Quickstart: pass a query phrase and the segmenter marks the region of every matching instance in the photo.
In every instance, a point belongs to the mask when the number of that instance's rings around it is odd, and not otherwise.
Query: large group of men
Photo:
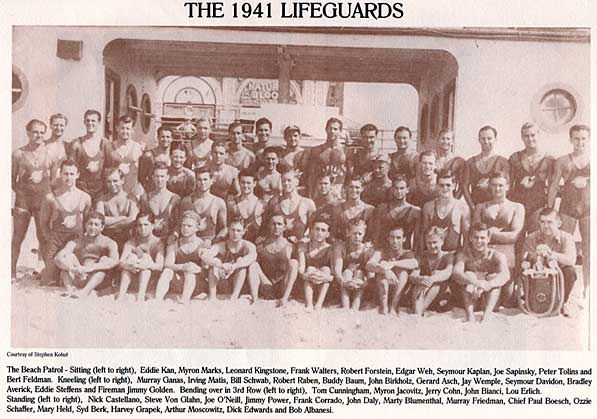
[[[120,117],[115,141],[101,137],[101,113],[92,109],[84,112],[85,135],[68,142],[63,137],[68,118],[58,113],[49,118],[50,137],[45,122],[35,119],[26,124],[28,143],[12,153],[12,184],[14,195],[11,278],[17,280],[17,261],[32,217],[35,223],[39,254],[45,265],[39,274],[41,284],[64,287],[65,296],[84,297],[107,284],[117,286],[116,299],[124,299],[132,282],[137,289],[137,301],[162,300],[169,293],[184,304],[203,289],[212,302],[220,291],[234,299],[247,292],[252,302],[272,298],[282,307],[292,298],[304,301],[308,310],[321,309],[327,302],[358,311],[363,298],[377,304],[382,314],[397,313],[402,305],[419,314],[461,305],[469,321],[475,320],[475,310],[482,310],[481,319],[486,319],[501,306],[515,306],[522,265],[542,257],[560,268],[564,281],[563,299],[567,302],[576,279],[577,247],[571,233],[580,228],[584,296],[589,292],[589,126],[575,125],[568,131],[572,152],[556,159],[543,152],[540,127],[526,122],[521,129],[523,148],[508,158],[496,154],[497,130],[489,125],[479,129],[480,152],[468,160],[455,155],[454,131],[441,130],[434,150],[413,152],[411,129],[401,126],[393,133],[397,151],[386,155],[379,150],[378,128],[371,123],[361,127],[359,144],[346,146],[342,121],[333,117],[326,122],[326,142],[312,148],[301,148],[301,129],[293,124],[284,130],[285,147],[271,145],[272,123],[264,117],[254,123],[255,141],[247,141],[241,123],[230,123],[228,141],[212,140],[210,119],[200,118],[194,124],[194,136],[186,142],[176,138],[176,129],[164,126],[157,129],[158,145],[149,151],[132,138],[134,123],[129,116]],[[570,315],[566,303],[561,313]]]

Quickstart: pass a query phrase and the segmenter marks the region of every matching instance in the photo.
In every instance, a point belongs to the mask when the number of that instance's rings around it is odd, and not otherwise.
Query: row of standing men
[[[139,209],[151,212],[157,221],[154,227],[157,236],[166,237],[178,229],[184,211],[195,211],[205,223],[198,235],[209,242],[227,238],[228,223],[238,217],[244,219],[245,239],[254,243],[273,215],[281,212],[285,217],[285,236],[293,243],[301,240],[318,211],[332,214],[330,235],[335,239],[344,239],[350,220],[362,219],[367,227],[366,238],[380,245],[382,233],[389,225],[398,224],[403,227],[406,247],[421,253],[425,247],[422,235],[433,225],[445,230],[444,250],[454,251],[463,245],[471,219],[484,222],[492,228],[494,243],[514,261],[526,235],[537,229],[537,213],[544,207],[553,207],[561,194],[560,212],[563,230],[571,231],[579,224],[583,245],[583,255],[588,255],[589,195],[588,126],[575,126],[570,131],[571,153],[556,160],[542,153],[539,128],[531,122],[522,126],[521,133],[524,148],[507,159],[496,154],[497,131],[488,125],[479,131],[480,153],[467,161],[454,155],[454,133],[448,129],[440,132],[436,150],[417,154],[411,151],[412,134],[408,128],[400,127],[395,131],[396,152],[389,155],[380,154],[376,148],[378,129],[370,123],[362,127],[359,147],[347,149],[342,142],[342,121],[332,118],[326,124],[327,139],[324,144],[308,149],[301,148],[301,129],[291,125],[284,130],[285,147],[270,147],[271,122],[264,118],[257,121],[255,129],[257,140],[249,149],[243,145],[244,135],[241,124],[230,124],[228,144],[210,140],[211,124],[206,118],[196,121],[196,138],[182,145],[172,141],[174,130],[163,127],[158,130],[158,147],[146,151],[132,139],[132,119],[123,116],[118,123],[118,139],[111,143],[97,133],[101,116],[98,111],[87,111],[83,117],[87,133],[69,143],[60,138],[68,119],[59,113],[50,118],[51,138],[45,141],[45,123],[34,119],[27,126],[28,144],[13,153],[13,187],[15,195],[12,273],[14,278],[22,241],[32,215],[36,221],[40,254],[46,263],[45,282],[55,281],[58,275],[53,259],[63,246],[82,230],[81,213],[92,206],[106,217],[105,234],[114,238],[122,250]],[[67,158],[77,165],[76,185],[81,194],[65,189],[60,165]],[[588,257],[583,257],[585,291],[588,287]],[[163,172],[164,189],[160,190],[156,176]]]

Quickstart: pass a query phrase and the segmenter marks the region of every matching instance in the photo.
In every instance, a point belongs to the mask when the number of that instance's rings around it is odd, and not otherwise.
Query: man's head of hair
[[[173,129],[171,127],[162,125],[157,130],[157,135],[159,136],[163,133],[161,132],[167,131],[171,133],[171,134],[173,133]]]
[[[131,123],[132,124],[134,122],[132,117],[128,115],[124,115],[118,118],[118,124],[127,124]]]
[[[497,138],[498,134],[496,129],[494,127],[487,125],[480,128],[478,134],[480,136],[482,132],[487,131],[492,131],[495,137]]]
[[[64,167],[75,167],[77,170],[78,172],[78,167],[77,163],[74,160],[69,159],[63,160],[60,166],[61,171]]]
[[[373,124],[369,123],[364,125],[360,128],[360,134],[362,135],[367,132],[371,131],[375,131],[376,136],[378,133],[378,128]]]
[[[31,131],[35,125],[39,125],[44,127],[44,131],[47,130],[47,125],[42,121],[38,119],[31,119],[26,125],[26,129],[27,131]]]
[[[84,119],[91,115],[96,115],[98,119],[98,121],[101,121],[101,113],[98,111],[94,109],[89,109],[84,112]]]
[[[103,227],[104,224],[105,226],[105,218],[104,214],[103,214],[98,211],[87,211],[84,216],[84,224],[85,224],[91,219],[97,219],[101,221]]]
[[[326,130],[333,124],[335,123],[338,124],[340,129],[344,128],[343,127],[343,123],[340,119],[333,117],[332,117],[327,120],[325,127]]]
[[[240,122],[236,121],[231,123],[230,123],[228,127],[228,133],[230,133],[235,129],[238,127],[241,127],[242,129],[242,124]]]
[[[582,131],[586,131],[590,136],[590,127],[587,125],[579,124],[577,124],[570,127],[569,132],[569,136],[572,137],[572,134],[575,132]]]
[[[489,235],[489,227],[486,223],[476,222],[471,225],[469,234],[471,235],[477,232],[482,232],[486,231]]]
[[[412,132],[409,127],[404,126],[400,126],[395,130],[394,135],[395,136],[400,132],[407,132],[410,139],[412,136]]]
[[[65,121],[65,125],[69,124],[68,123],[68,119],[64,114],[60,113],[56,113],[56,114],[51,115],[49,119],[50,124],[52,124],[55,119],[62,119]]]
[[[263,117],[261,118],[259,118],[255,123],[255,128],[258,129],[261,125],[266,124],[268,125],[270,130],[271,130],[273,126],[271,121],[267,118]]]

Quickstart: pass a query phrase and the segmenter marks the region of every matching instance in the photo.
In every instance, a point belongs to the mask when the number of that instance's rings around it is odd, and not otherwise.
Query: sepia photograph
[[[18,25],[12,28],[11,218],[10,345],[25,348],[314,349],[503,350],[589,350],[590,232],[590,28],[577,27],[344,27],[40,26]]]

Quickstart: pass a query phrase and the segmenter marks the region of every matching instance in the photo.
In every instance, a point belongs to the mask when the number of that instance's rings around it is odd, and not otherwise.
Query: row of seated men
[[[560,212],[564,230],[573,230],[578,222],[583,240],[583,253],[588,256],[588,201],[589,179],[588,144],[590,128],[576,125],[569,131],[573,152],[556,160],[541,153],[538,127],[532,123],[523,125],[521,132],[525,148],[507,160],[493,153],[497,137],[495,129],[485,126],[478,132],[482,152],[467,161],[453,155],[454,137],[452,131],[443,131],[438,141],[438,151],[416,154],[409,152],[410,130],[401,126],[395,133],[397,152],[387,156],[376,151],[377,128],[371,124],[363,125],[361,147],[347,150],[341,143],[342,123],[331,118],[326,125],[327,139],[323,145],[309,149],[300,149],[300,128],[291,125],[285,131],[286,148],[271,147],[267,144],[272,126],[267,119],[256,123],[257,142],[251,151],[243,146],[241,125],[231,124],[229,144],[209,140],[209,120],[199,120],[197,126],[198,140],[183,146],[172,145],[172,130],[159,129],[159,146],[146,152],[131,139],[132,119],[123,116],[118,125],[118,138],[113,144],[95,134],[100,120],[99,112],[87,111],[84,118],[88,134],[68,143],[60,140],[60,121],[63,129],[67,121],[63,115],[51,117],[52,137],[44,142],[45,124],[35,119],[26,126],[29,143],[13,153],[13,187],[15,191],[13,250],[13,278],[23,237],[32,215],[36,222],[40,251],[46,265],[44,279],[55,282],[57,275],[53,259],[76,229],[81,230],[81,213],[91,206],[106,217],[104,231],[123,247],[139,210],[149,210],[156,218],[155,235],[166,238],[177,232],[182,214],[189,210],[195,211],[205,223],[197,235],[211,243],[227,238],[227,225],[232,219],[243,218],[246,239],[253,242],[263,234],[272,214],[281,212],[285,219],[285,237],[292,243],[301,243],[318,211],[331,214],[331,238],[342,240],[351,219],[362,219],[367,227],[365,239],[380,244],[380,234],[390,225],[401,225],[405,238],[405,247],[420,253],[425,249],[424,234],[433,226],[444,228],[444,250],[453,251],[463,246],[471,219],[491,226],[492,246],[507,254],[512,269],[517,263],[525,235],[537,229],[537,212],[544,207],[553,207],[558,191],[561,196]],[[67,157],[76,168],[75,191],[68,192],[65,186],[67,174],[61,167]],[[585,293],[588,288],[588,275],[584,275]],[[584,267],[588,268],[588,257],[583,257]],[[457,199],[461,193],[466,201]]]

